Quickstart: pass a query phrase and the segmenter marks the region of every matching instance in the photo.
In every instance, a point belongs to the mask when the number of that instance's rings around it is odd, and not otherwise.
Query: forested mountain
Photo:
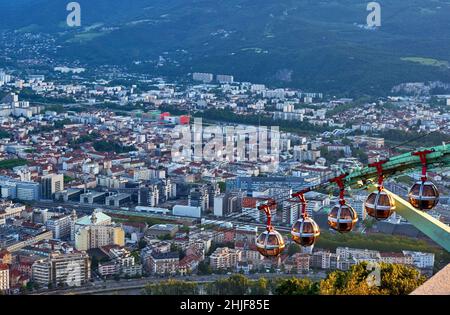
[[[82,27],[76,29],[68,28],[65,22],[67,14],[66,6],[69,1],[53,0],[0,0],[0,30],[16,30],[20,32],[40,32],[58,34],[59,55],[88,64],[117,64],[129,66],[134,70],[176,75],[184,75],[193,71],[233,74],[237,80],[268,83],[278,86],[290,86],[332,93],[357,93],[378,94],[387,93],[394,85],[405,82],[442,80],[450,83],[450,0],[379,0],[381,7],[381,27],[374,29],[366,28],[367,2],[359,0],[98,0],[79,0],[82,10]]]

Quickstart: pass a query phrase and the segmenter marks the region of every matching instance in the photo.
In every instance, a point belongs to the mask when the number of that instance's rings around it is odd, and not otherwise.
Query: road
[[[72,288],[57,289],[34,293],[31,295],[83,295],[106,294],[111,294],[117,292],[121,292],[121,294],[127,294],[123,291],[133,291],[133,294],[140,294],[141,290],[149,283],[156,283],[168,280],[169,279],[175,279],[199,283],[201,284],[210,283],[223,278],[229,277],[231,275],[219,275],[216,274],[200,276],[196,275],[190,276],[157,277],[150,277],[139,279],[123,279],[119,281],[113,280],[109,280],[105,281],[99,280],[87,284],[80,287]],[[275,279],[297,277],[306,277],[316,281],[326,277],[326,272],[321,272],[315,273],[309,272],[311,273],[294,275],[290,274],[274,273],[263,273],[246,275],[246,277],[251,279],[256,280],[262,277],[269,279]]]

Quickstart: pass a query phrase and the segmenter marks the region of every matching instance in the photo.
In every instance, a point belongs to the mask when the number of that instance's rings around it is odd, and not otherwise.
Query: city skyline
[[[280,295],[381,295],[450,294],[448,285],[440,284],[448,273],[450,260],[450,83],[444,15],[450,10],[448,1],[413,1],[408,8],[398,1],[310,3],[306,1],[264,0],[258,9],[252,1],[234,0],[213,5],[212,0],[194,2],[133,0],[133,4],[80,1],[24,0],[20,3],[0,3],[0,11],[7,13],[0,23],[0,295],[187,295],[194,297],[174,306],[179,310],[217,310],[226,304],[202,304],[206,296],[247,295],[273,296]],[[273,309],[272,305],[253,299],[229,304],[232,310]]]

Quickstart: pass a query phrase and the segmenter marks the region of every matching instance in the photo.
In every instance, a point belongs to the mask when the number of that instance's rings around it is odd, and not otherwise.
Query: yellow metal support
[[[386,192],[390,193],[394,199],[396,203],[396,212],[419,230],[426,235],[435,242],[449,252],[450,252],[450,227],[435,218],[423,211],[415,209],[409,202],[387,190]],[[368,189],[370,193],[374,191],[378,188],[375,186],[371,186]]]

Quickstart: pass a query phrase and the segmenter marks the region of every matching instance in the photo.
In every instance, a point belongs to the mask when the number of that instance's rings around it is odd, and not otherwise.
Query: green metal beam
[[[413,156],[410,152],[390,158],[383,166],[383,172],[386,177],[395,175],[416,169],[420,169],[421,165],[420,157],[416,156]],[[445,168],[450,167],[450,144],[442,144],[444,145],[427,148],[427,150],[432,150],[433,152],[427,155],[427,161],[429,169],[437,168],[441,167]],[[367,182],[376,180],[377,176],[376,168],[367,166],[363,168],[352,172],[344,179],[347,186],[359,187],[364,186]],[[420,149],[421,151],[425,149]]]
[[[395,200],[396,204],[396,212],[423,233],[439,245],[449,252],[450,252],[450,227],[423,211],[418,210],[411,206],[409,202],[398,196],[386,190],[386,191],[392,195]],[[377,189],[376,186],[371,186],[367,189],[371,192],[375,191]]]
[[[422,167],[422,164],[419,157],[411,154],[414,152],[410,152],[390,158],[383,166],[383,173],[386,178],[407,172],[413,171]],[[376,168],[374,167],[365,166],[365,167],[353,171],[345,177],[344,182],[345,186],[358,189],[363,188],[375,183],[378,176]],[[425,148],[434,152],[427,155],[427,165],[429,170],[434,169],[450,167],[450,144],[444,144],[442,145],[429,148]],[[328,189],[336,187],[328,181],[310,186],[301,192],[311,191],[321,189]],[[420,151],[425,150],[425,149],[420,149]]]

